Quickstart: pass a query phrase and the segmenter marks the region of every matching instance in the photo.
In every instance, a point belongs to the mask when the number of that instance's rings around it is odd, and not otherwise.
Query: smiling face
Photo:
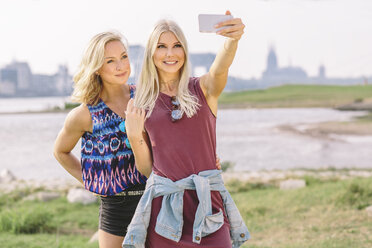
[[[161,34],[158,41],[156,50],[153,55],[153,60],[159,74],[160,78],[168,77],[175,74],[178,76],[180,70],[184,64],[185,60],[185,53],[182,45],[177,38],[172,32],[168,31]]]
[[[129,77],[131,71],[130,64],[126,49],[121,41],[111,41],[106,44],[105,48],[104,57],[104,62],[101,68],[97,72],[100,76],[104,84],[110,84],[121,85],[126,83]]]

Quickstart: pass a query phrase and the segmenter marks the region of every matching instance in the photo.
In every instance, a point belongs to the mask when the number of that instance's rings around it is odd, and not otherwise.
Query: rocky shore
[[[365,178],[372,177],[372,170],[352,169],[346,169],[344,170],[340,169],[336,170],[330,169],[326,169],[322,170],[291,170],[281,171],[277,170],[269,171],[263,171],[241,172],[227,172],[223,173],[224,182],[228,182],[232,180],[237,180],[245,182],[258,183],[264,183],[279,182],[284,181],[290,179],[300,179],[306,177],[312,177],[321,180],[343,180],[357,177],[361,177]]]
[[[363,101],[357,101],[352,103],[339,106],[335,109],[341,110],[354,111],[372,111],[372,99],[367,99]]]

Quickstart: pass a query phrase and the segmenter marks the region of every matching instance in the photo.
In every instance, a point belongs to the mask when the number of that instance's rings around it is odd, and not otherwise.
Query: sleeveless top
[[[145,122],[145,127],[151,141],[153,160],[153,172],[158,175],[176,181],[205,170],[211,170],[216,169],[216,118],[213,114],[208,105],[205,97],[200,87],[199,78],[193,77],[189,79],[189,89],[191,94],[197,97],[200,106],[196,114],[189,119],[184,113],[182,118],[174,122],[171,121],[171,97],[160,92],[151,115]],[[195,214],[198,204],[198,198],[195,191],[191,190],[185,190],[184,199],[183,218],[184,222],[181,240],[177,243],[162,237],[155,232],[156,219],[161,207],[162,197],[155,198],[152,203],[150,222],[147,235],[146,247],[160,247],[164,248],[177,247],[201,247],[192,242],[193,232],[193,225]],[[203,238],[201,242],[202,246],[218,248],[224,248],[231,247],[229,224],[225,212],[224,215],[224,224],[218,231]],[[218,191],[211,191],[212,209],[212,213],[218,213],[220,209],[224,210],[222,198]]]
[[[151,142],[153,157],[153,172],[163,177],[167,177],[174,181],[190,176],[192,174],[197,174],[202,170],[216,169],[216,118],[211,111],[207,103],[199,84],[199,78],[194,77],[190,78],[189,87],[190,93],[196,97],[200,105],[199,109],[193,117],[189,118],[184,114],[182,118],[174,122],[171,121],[171,113],[172,105],[170,96],[160,92],[151,115],[145,122],[145,127]]]
[[[110,196],[118,193],[137,184],[145,184],[147,178],[139,173],[135,166],[134,157],[132,150],[126,147],[125,141],[127,137],[125,132],[120,131],[119,124],[125,120],[111,110],[100,98],[97,105],[87,105],[92,118],[93,132],[85,132],[82,137],[81,146],[81,158],[82,172],[84,185],[86,189],[97,194]],[[130,89],[130,97],[133,98],[135,89],[135,85],[129,85]]]

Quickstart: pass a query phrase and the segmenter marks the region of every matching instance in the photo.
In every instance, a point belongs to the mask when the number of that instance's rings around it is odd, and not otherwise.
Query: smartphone
[[[212,14],[199,14],[198,18],[199,22],[199,31],[201,32],[210,33],[214,33],[224,28],[224,27],[216,29],[214,26],[219,23],[233,18],[233,16],[232,15]]]

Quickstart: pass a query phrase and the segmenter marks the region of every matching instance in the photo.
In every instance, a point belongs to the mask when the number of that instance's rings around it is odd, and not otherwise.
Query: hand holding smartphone
[[[198,18],[199,22],[199,30],[200,32],[211,33],[215,33],[220,30],[224,29],[226,27],[223,27],[216,29],[214,26],[219,23],[224,21],[232,19],[233,17],[232,15],[212,14],[199,14]]]

